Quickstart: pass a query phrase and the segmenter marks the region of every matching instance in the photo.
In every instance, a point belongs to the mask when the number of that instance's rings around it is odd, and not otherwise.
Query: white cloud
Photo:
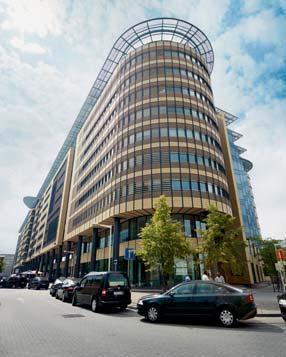
[[[236,125],[236,129],[245,135],[237,144],[249,149],[243,156],[248,158],[254,163],[254,167],[250,172],[259,219],[264,237],[272,236],[279,239],[285,238],[285,225],[286,207],[285,203],[286,197],[286,192],[284,188],[286,180],[286,162],[285,158],[286,146],[285,136],[286,130],[286,124],[285,120],[286,114],[286,100],[281,100],[277,99],[268,104],[257,106],[247,111],[245,120],[239,121]]]
[[[26,42],[20,39],[21,38],[13,37],[10,42],[12,45],[14,47],[21,51],[30,53],[35,54],[44,54],[48,52],[47,48],[43,47],[36,43]]]
[[[64,2],[53,0],[45,0],[41,1],[35,0],[25,0],[27,1],[18,0],[8,1],[6,3],[6,10],[7,18],[2,22],[1,27],[2,30],[17,31],[21,33],[35,34],[41,37],[47,36],[48,34],[59,35],[62,31],[64,24]]]

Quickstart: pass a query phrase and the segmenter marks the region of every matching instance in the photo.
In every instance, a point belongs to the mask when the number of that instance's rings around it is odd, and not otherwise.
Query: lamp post
[[[108,267],[108,271],[112,270],[111,269],[111,250],[112,234],[112,227],[114,226],[110,225],[109,225],[98,224],[94,225],[94,227],[98,227],[105,228],[109,229],[110,232],[109,237],[109,250]]]

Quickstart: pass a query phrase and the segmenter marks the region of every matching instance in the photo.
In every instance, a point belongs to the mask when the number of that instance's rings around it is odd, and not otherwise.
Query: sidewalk
[[[267,287],[247,289],[252,292],[254,296],[255,302],[257,306],[257,317],[275,317],[280,316],[280,312],[279,307],[277,301],[277,296],[279,293],[273,291],[272,286],[265,286]],[[140,292],[137,288],[136,291],[132,291],[132,296],[131,294],[132,302],[130,306],[129,304],[129,308],[135,310],[137,309],[137,303],[139,299],[145,296],[149,295],[160,294],[160,290],[151,290],[145,289]]]

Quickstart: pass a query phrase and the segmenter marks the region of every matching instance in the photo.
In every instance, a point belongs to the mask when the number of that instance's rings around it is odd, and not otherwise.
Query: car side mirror
[[[171,297],[174,297],[175,293],[172,291],[167,294]]]

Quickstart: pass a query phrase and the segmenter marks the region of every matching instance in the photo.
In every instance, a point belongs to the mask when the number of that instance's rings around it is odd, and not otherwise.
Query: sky
[[[286,139],[286,0],[232,0],[130,0],[57,0],[0,0],[0,216],[0,253],[14,253],[17,241],[18,231],[28,211],[22,200],[26,195],[36,195],[56,156],[114,42],[129,27],[139,22],[156,17],[175,17],[189,22],[200,28],[208,37],[213,47],[215,58],[212,77],[215,105],[239,117],[238,121],[231,128],[244,134],[237,144],[248,149],[244,156],[253,162],[254,166],[250,173],[262,236],[281,239],[286,237]]]

